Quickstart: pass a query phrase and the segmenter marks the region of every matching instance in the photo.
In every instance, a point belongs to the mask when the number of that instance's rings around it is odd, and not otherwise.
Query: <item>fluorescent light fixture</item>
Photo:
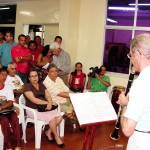
[[[118,22],[112,19],[109,18],[105,19],[109,22],[115,23],[119,23]]]
[[[144,4],[140,3],[142,4],[138,3],[137,5],[140,6],[150,6],[150,2],[149,4],[147,3],[148,4],[144,3],[146,4],[142,3]],[[129,4],[127,5],[134,6],[137,4]]]
[[[109,10],[131,10],[132,11],[136,9],[133,7],[108,7]]]
[[[0,10],[3,10],[10,9],[10,7],[3,7],[5,8],[0,8]]]

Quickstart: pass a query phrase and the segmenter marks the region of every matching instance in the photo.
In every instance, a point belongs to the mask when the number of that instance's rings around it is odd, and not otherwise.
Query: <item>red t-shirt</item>
[[[40,53],[42,53],[42,52],[44,48],[44,46],[42,45],[39,47],[37,47],[37,51]]]
[[[32,60],[30,62],[31,64],[29,66],[29,70],[33,68],[32,63],[33,65],[36,64],[37,60],[37,59],[40,53],[37,51],[30,51],[32,56]]]
[[[14,46],[11,50],[11,53],[13,61],[17,64],[17,66],[16,70],[22,73],[26,74],[27,73],[29,68],[28,69],[29,65],[28,61],[21,62],[17,63],[15,60],[15,58],[19,57],[22,56],[20,57],[26,56],[30,54],[31,54],[29,49],[25,47],[21,47],[18,45]]]
[[[32,61],[30,62],[35,63],[36,63],[38,57],[40,53],[37,51],[30,51],[30,52],[32,56]]]
[[[71,74],[72,75],[72,79],[71,86],[73,86],[75,88],[83,88],[84,84],[83,86],[83,79],[87,76],[83,73],[82,73],[79,75],[74,75],[73,71]]]

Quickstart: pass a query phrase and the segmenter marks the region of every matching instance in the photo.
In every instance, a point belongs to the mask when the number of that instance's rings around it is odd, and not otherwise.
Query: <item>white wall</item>
[[[60,23],[59,22],[59,18],[60,4],[60,0],[38,0],[40,1],[36,1],[18,2],[17,4],[17,8],[16,25],[15,38],[17,42],[17,38],[19,34],[23,33],[23,24],[53,24],[51,25]],[[53,26],[52,27],[53,29]]]
[[[72,69],[74,69],[74,64],[78,61],[82,62],[84,67],[83,66],[83,71],[87,73],[89,72],[89,67],[93,66],[100,66],[102,63],[104,44],[104,36],[105,30],[104,30],[106,14],[106,9],[107,1],[105,0],[75,0],[77,1],[71,0],[62,0],[64,1],[60,1],[60,17],[59,28],[59,32],[62,36],[64,40],[64,46],[63,44],[64,49],[68,51],[70,54],[72,58]],[[119,85],[126,86],[128,78],[128,75],[116,74],[108,73],[109,77],[110,75],[111,83],[112,87],[116,85]]]
[[[48,45],[53,42],[54,42],[54,38],[58,35],[59,29],[59,24],[52,24],[48,25],[43,25],[45,26],[44,39],[44,45]]]
[[[68,51],[71,56],[72,66],[74,66],[74,65],[77,60],[77,56],[78,52],[77,53],[78,48],[79,28],[80,8],[80,1],[82,0],[61,0],[60,3],[60,13],[59,30],[59,35],[61,35],[63,39],[62,46],[66,51]]]
[[[74,68],[74,64],[78,61],[82,62],[84,67],[83,70],[85,73],[89,73],[89,67],[93,66],[100,66],[102,63],[104,44],[104,37],[105,29],[104,29],[106,14],[106,6],[107,0],[39,0],[39,1],[17,2],[17,9],[16,32],[16,39],[19,34],[23,32],[23,27],[22,29],[23,24],[55,24],[59,23],[59,29],[58,33],[63,37],[63,41],[62,46],[64,49],[70,53],[72,62],[72,69]],[[122,85],[126,86],[128,78],[128,75],[116,74],[109,74],[111,80],[112,86],[117,85]],[[21,14],[22,10],[28,12],[29,15]],[[47,38],[48,36],[47,32],[46,34]]]

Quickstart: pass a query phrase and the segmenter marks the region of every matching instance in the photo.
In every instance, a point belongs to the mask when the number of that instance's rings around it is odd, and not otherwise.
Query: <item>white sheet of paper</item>
[[[70,94],[69,93],[71,101],[75,110],[80,126],[81,125],[96,123],[98,123],[108,121],[112,121],[117,119],[117,116],[109,98],[106,92],[86,92],[88,93]]]
[[[46,69],[47,69],[49,65],[49,63],[48,63],[41,68]]]

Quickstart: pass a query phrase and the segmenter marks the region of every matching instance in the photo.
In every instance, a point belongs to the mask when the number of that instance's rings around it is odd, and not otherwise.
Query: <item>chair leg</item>
[[[26,138],[26,127],[25,122],[22,122],[22,130],[23,134],[22,138],[24,141],[24,143],[27,143]]]
[[[41,145],[41,137],[42,129],[42,125],[40,124],[36,124],[35,127],[35,147],[36,149],[40,149]]]
[[[62,137],[64,136],[64,130],[65,124],[65,120],[63,119],[60,124],[59,127],[59,136]]]
[[[45,128],[45,124],[42,128],[43,132]]]
[[[73,124],[73,128],[76,129],[76,124]]]

